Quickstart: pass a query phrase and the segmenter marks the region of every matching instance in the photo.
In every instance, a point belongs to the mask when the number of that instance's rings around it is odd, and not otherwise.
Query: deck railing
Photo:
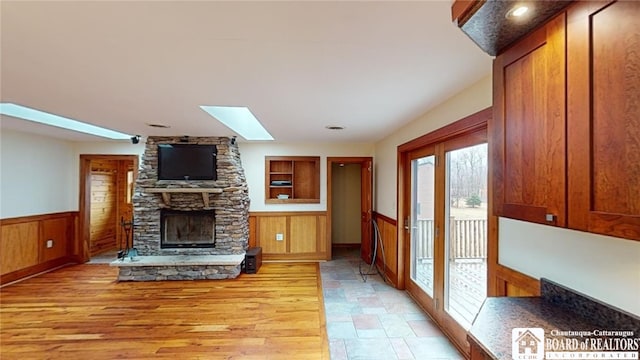
[[[485,259],[487,256],[487,222],[485,219],[461,220],[451,218],[449,222],[450,250],[449,259]],[[433,220],[419,219],[416,225],[416,238],[420,240],[416,244],[416,253],[419,258],[433,258],[433,243],[434,241]]]

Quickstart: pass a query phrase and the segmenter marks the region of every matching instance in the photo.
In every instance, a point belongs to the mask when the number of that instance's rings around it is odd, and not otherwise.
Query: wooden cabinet
[[[569,227],[576,229],[631,239],[640,239],[640,2],[632,1],[612,2],[585,2],[572,7],[567,11],[567,47],[568,101],[567,105],[568,123],[568,185]]]
[[[470,345],[470,355],[469,359],[472,360],[492,360],[492,357],[488,355],[473,337],[469,336],[467,338]]]
[[[558,16],[496,58],[494,62],[494,118],[490,128],[494,181],[494,207],[498,216],[519,219],[532,222],[562,226],[566,225],[565,196],[565,57],[564,16]]]
[[[575,3],[549,22],[498,56],[494,63],[494,120],[490,128],[495,185],[494,194],[495,213],[499,216],[558,226],[640,241],[640,21],[640,2],[620,1],[597,2],[585,1]]]
[[[320,157],[265,157],[265,189],[266,187],[265,200],[266,203],[320,203]]]

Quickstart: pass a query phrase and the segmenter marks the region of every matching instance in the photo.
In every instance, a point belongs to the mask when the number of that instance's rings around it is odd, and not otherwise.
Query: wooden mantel
[[[205,207],[209,207],[209,194],[219,194],[224,191],[220,188],[146,188],[143,192],[150,193],[161,193],[163,201],[165,205],[169,206],[171,201],[171,193],[201,193],[203,201]]]

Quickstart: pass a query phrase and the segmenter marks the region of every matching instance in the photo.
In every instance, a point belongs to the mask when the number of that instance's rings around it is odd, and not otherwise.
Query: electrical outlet
[[[54,240],[51,239],[47,240],[46,245],[47,248],[52,248],[53,246],[53,241]]]
[[[278,233],[277,235],[276,233],[276,241],[283,241],[284,239],[284,237],[282,233]]]

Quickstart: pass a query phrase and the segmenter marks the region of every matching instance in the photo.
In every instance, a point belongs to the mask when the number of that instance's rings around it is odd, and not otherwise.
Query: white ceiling
[[[155,135],[223,136],[235,134],[200,110],[199,105],[248,106],[278,142],[374,142],[490,73],[491,60],[450,21],[450,1],[322,2],[219,2],[215,1],[181,2],[124,1],[120,2],[23,2],[1,1],[1,102],[12,102],[132,134]],[[92,137],[17,120],[4,116],[1,127],[50,135],[71,140],[98,140]],[[342,125],[347,129],[339,132],[324,129],[326,125]],[[152,129],[147,123],[170,125],[170,129]]]

